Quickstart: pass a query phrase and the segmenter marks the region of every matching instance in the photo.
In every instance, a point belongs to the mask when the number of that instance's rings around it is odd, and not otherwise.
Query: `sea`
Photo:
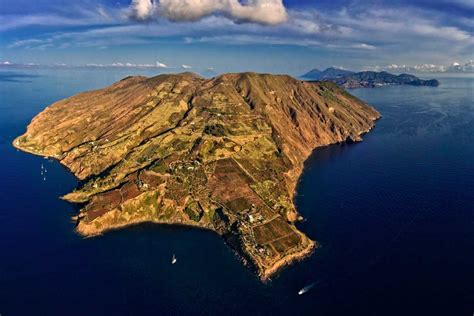
[[[12,139],[24,132],[31,119],[51,103],[79,92],[104,87],[128,75],[138,74],[153,75],[153,71],[137,69],[10,69],[0,69],[0,315],[341,315],[472,315],[474,311],[474,75],[430,75],[440,80],[440,87],[391,86],[369,89],[359,89],[349,91],[376,108],[383,116],[360,143],[335,145],[316,149],[307,161],[297,189],[296,206],[305,219],[298,227],[320,245],[313,255],[282,270],[269,281],[263,284],[239,259],[220,237],[212,232],[185,227],[144,224],[110,232],[98,237],[84,239],[75,232],[71,218],[79,208],[58,198],[79,185],[75,177],[57,162],[18,151],[11,146]],[[174,254],[178,262],[170,264]],[[299,291],[306,287],[307,291],[299,296]]]

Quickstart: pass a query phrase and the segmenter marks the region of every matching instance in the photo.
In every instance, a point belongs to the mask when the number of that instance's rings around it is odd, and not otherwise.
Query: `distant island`
[[[380,72],[369,71],[355,72],[331,67],[321,71],[316,68],[301,76],[305,80],[330,81],[335,83],[338,85],[349,89],[354,88],[377,87],[389,85],[403,85],[426,86],[438,86],[439,84],[438,80],[434,79],[428,80],[423,80],[413,75],[407,74],[394,75],[384,71]]]
[[[63,197],[67,201],[80,204],[82,208],[75,218],[78,233],[85,236],[99,235],[109,230],[144,222],[195,226],[215,231],[265,280],[285,265],[309,255],[317,245],[294,225],[302,218],[297,212],[293,201],[297,182],[303,170],[303,163],[316,147],[348,141],[361,141],[361,135],[369,131],[380,116],[377,111],[331,82],[303,82],[288,76],[250,73],[226,74],[208,80],[191,73],[151,77],[128,77],[106,88],[82,93],[52,104],[34,118],[23,135],[14,140],[13,145],[22,151],[56,159],[82,181],[77,189]]]

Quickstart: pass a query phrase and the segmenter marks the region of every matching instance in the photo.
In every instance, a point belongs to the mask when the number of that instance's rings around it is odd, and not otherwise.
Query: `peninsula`
[[[258,274],[261,279],[266,279],[282,267],[311,253],[316,244],[294,225],[301,219],[293,202],[298,179],[303,169],[303,163],[315,148],[345,141],[361,141],[361,135],[369,131],[380,116],[377,111],[331,82],[303,82],[288,76],[250,73],[226,74],[207,80],[189,72],[152,77],[128,77],[106,88],[82,93],[52,104],[34,118],[23,135],[13,141],[15,147],[26,152],[56,159],[81,180],[78,188],[62,197],[69,202],[81,204],[82,208],[76,217],[78,233],[85,236],[99,235],[109,230],[143,222],[188,225],[209,229],[218,233]]]

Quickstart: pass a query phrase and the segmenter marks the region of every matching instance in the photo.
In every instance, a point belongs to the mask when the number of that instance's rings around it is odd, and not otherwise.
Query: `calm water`
[[[13,138],[22,133],[28,122],[48,104],[81,91],[105,86],[129,74],[125,71],[83,70],[0,71],[0,315],[133,315],[142,314],[165,315],[211,314],[312,315],[473,315],[474,305],[474,77],[457,78],[443,77],[439,88],[402,86],[351,91],[378,109],[384,116],[362,143],[329,147],[317,150],[307,163],[296,201],[300,211],[308,220],[299,226],[312,238],[321,242],[322,246],[312,257],[283,271],[271,282],[263,284],[243,266],[217,235],[210,232],[186,228],[143,225],[109,233],[99,238],[83,239],[75,234],[70,218],[75,211],[73,206],[57,198],[72,190],[78,182],[57,163],[16,151],[10,144]],[[315,286],[304,295],[297,296],[298,289],[315,282]],[[41,163],[47,167],[47,181],[40,174]],[[170,265],[173,252],[178,257],[178,264]]]

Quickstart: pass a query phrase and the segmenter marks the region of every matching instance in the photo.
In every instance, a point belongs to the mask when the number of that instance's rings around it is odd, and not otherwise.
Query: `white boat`
[[[173,254],[172,260],[171,263],[174,264],[175,264],[177,260],[175,255]]]
[[[306,286],[301,289],[298,293],[298,295],[301,295],[305,293],[311,289],[315,284],[316,283],[312,283],[312,284]]]

